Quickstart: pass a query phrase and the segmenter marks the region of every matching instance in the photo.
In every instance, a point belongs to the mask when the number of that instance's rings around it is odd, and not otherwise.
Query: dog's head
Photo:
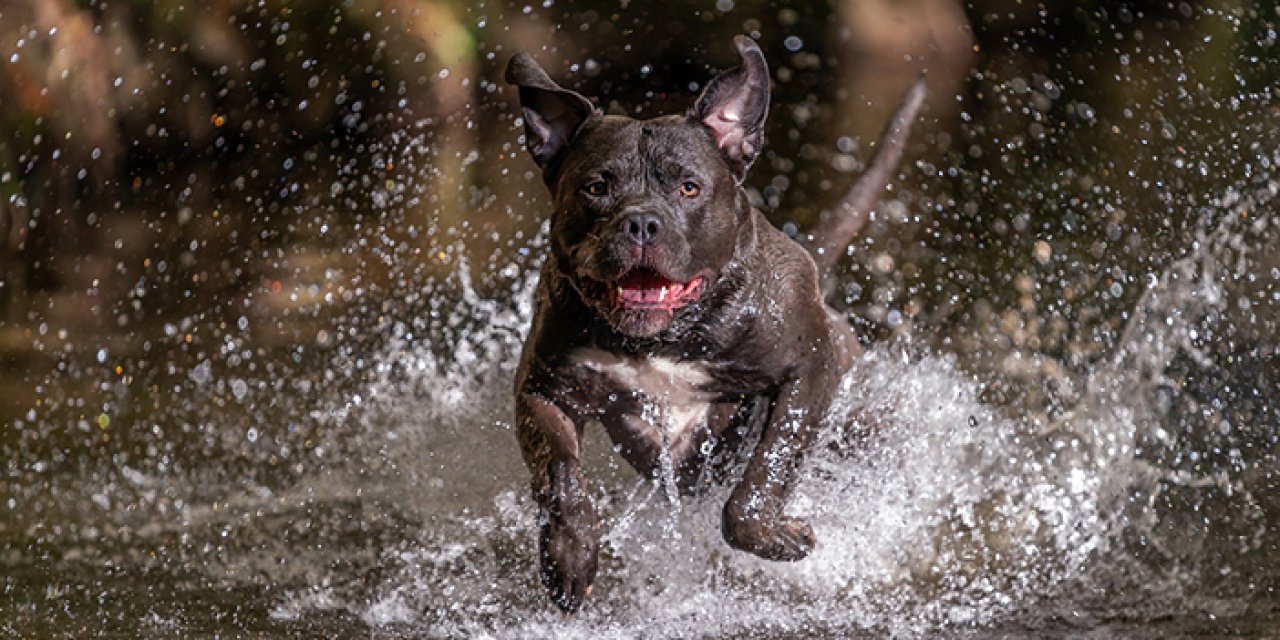
[[[551,233],[556,263],[586,304],[598,310],[618,332],[631,337],[653,337],[669,328],[676,316],[699,301],[734,257],[741,227],[749,223],[750,209],[740,183],[761,148],[769,97],[769,76],[764,56],[753,40],[740,36],[735,41],[742,63],[711,80],[688,114],[666,116],[644,121],[600,114],[585,97],[556,85],[529,55],[518,54],[508,63],[507,81],[518,86],[528,150],[541,168],[555,204]]]

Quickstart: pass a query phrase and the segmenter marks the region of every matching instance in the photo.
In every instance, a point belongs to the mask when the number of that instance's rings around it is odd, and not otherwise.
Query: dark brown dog
[[[600,114],[583,96],[556,85],[528,54],[518,54],[508,63],[507,81],[519,87],[527,145],[553,197],[551,251],[542,270],[535,317],[516,378],[517,431],[541,514],[541,577],[556,603],[567,612],[579,609],[598,568],[598,524],[579,462],[581,433],[587,422],[600,421],[629,463],[646,477],[672,476],[684,491],[697,484],[711,455],[759,438],[723,511],[723,535],[730,546],[773,560],[801,560],[816,543],[811,526],[784,514],[785,500],[797,477],[797,466],[826,414],[840,379],[861,352],[850,325],[822,302],[819,278],[854,236],[900,160],[908,129],[924,99],[923,81],[913,86],[890,124],[874,163],[837,210],[827,215],[808,249],[777,230],[749,203],[741,182],[761,148],[770,87],[765,57],[752,39],[735,39],[742,64],[713,78],[690,112],[643,121]]]

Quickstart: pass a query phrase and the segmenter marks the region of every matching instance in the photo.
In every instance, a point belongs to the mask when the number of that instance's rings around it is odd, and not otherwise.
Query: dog
[[[750,204],[742,182],[762,147],[771,84],[766,59],[755,41],[741,35],[734,40],[741,64],[712,78],[689,112],[642,120],[602,114],[582,95],[557,85],[528,53],[510,58],[505,80],[518,88],[526,145],[553,199],[549,253],[540,274],[534,321],[523,349],[515,383],[516,430],[539,510],[541,581],[561,610],[576,613],[589,593],[597,570],[599,527],[580,463],[582,431],[589,421],[602,424],[622,456],[644,477],[672,476],[681,491],[691,491],[720,452],[744,451],[755,443],[723,509],[722,534],[729,546],[770,560],[793,561],[804,558],[817,542],[811,526],[785,514],[786,499],[797,479],[799,465],[828,411],[840,381],[862,351],[849,323],[824,303],[819,278],[845,251],[900,162],[909,129],[925,97],[923,78],[916,80],[888,125],[875,159],[837,208],[825,213],[815,233],[802,244],[777,229]]]

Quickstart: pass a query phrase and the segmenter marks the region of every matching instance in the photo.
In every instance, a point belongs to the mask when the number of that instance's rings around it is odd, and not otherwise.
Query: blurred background
[[[751,195],[776,224],[806,226],[847,188],[904,87],[926,71],[932,95],[901,176],[847,267],[839,295],[869,336],[921,325],[977,329],[947,332],[957,348],[980,357],[984,339],[1011,341],[1070,369],[1106,350],[1147,275],[1184,247],[1200,216],[1172,202],[1257,175],[1259,133],[1275,127],[1275,10],[1264,2],[953,2],[944,0],[738,3],[475,3],[398,0],[347,2],[98,2],[15,0],[0,12],[0,84],[0,344],[4,414],[25,410],[50,372],[92,364],[102,348],[114,359],[154,351],[207,349],[222,325],[248,320],[256,347],[279,348],[337,334],[331,320],[393,291],[417,290],[465,254],[480,285],[492,289],[504,266],[527,267],[518,250],[538,231],[548,206],[520,151],[512,93],[499,79],[512,51],[532,50],[557,79],[593,98],[606,110],[644,116],[686,108],[711,73],[735,63],[729,39],[745,31],[760,41],[773,67],[775,85],[767,154],[750,175]]]
[[[385,348],[396,340],[443,352],[496,316],[453,317],[450,310],[475,296],[518,311],[537,263],[549,204],[533,165],[522,150],[515,93],[500,80],[512,52],[531,51],[558,81],[589,96],[606,111],[643,117],[686,109],[715,71],[736,64],[730,38],[744,32],[759,41],[772,67],[774,89],[766,152],[747,178],[750,196],[775,224],[803,230],[853,182],[907,84],[925,72],[931,93],[898,178],[829,290],[869,342],[896,340],[954,358],[961,370],[983,379],[983,401],[1049,417],[1069,412],[1120,341],[1148,289],[1229,217],[1247,221],[1235,242],[1256,278],[1234,278],[1225,316],[1248,318],[1231,337],[1209,343],[1233,368],[1261,377],[1244,423],[1272,427],[1275,257],[1265,249],[1271,236],[1246,223],[1272,214],[1268,189],[1277,149],[1280,7],[1264,1],[856,0],[793,2],[321,0],[7,0],[0,7],[0,428],[0,563],[13,568],[0,600],[39,630],[40,595],[51,587],[48,565],[72,552],[88,528],[85,505],[109,499],[83,487],[141,470],[162,476],[181,468],[194,491],[250,482],[279,490],[308,472],[280,452],[340,446],[310,412],[386,374]],[[489,342],[508,363],[524,328],[515,321],[509,339]],[[110,566],[153,566],[135,558]]]

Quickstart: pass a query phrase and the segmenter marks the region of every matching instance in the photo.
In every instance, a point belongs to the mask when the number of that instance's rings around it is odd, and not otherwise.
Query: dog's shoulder
[[[822,305],[819,275],[814,261],[806,249],[769,222],[758,210],[752,213],[758,218],[757,223],[758,234],[754,260],[753,272],[759,280],[761,291],[798,311],[814,304]]]

